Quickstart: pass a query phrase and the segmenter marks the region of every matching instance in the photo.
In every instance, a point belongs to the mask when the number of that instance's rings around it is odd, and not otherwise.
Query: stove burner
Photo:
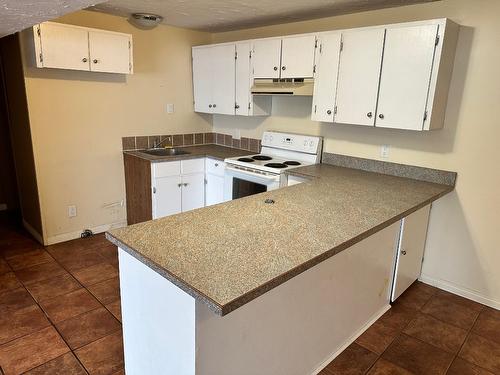
[[[278,169],[287,168],[287,165],[282,163],[268,163],[264,165],[267,167],[276,168]]]
[[[297,161],[285,161],[284,164],[290,166],[296,166],[301,165],[301,163]]]
[[[255,161],[254,159],[250,158],[243,157],[236,160],[243,162],[248,162],[250,163]]]
[[[252,156],[252,159],[261,161],[265,161],[272,160],[272,157],[264,155],[254,155],[256,156]]]

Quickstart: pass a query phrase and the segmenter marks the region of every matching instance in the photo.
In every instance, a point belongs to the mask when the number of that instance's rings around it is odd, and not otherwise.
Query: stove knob
[[[314,142],[312,141],[311,142],[310,140],[309,145],[311,148],[314,146]]]
[[[304,146],[307,146],[307,140],[304,141]]]

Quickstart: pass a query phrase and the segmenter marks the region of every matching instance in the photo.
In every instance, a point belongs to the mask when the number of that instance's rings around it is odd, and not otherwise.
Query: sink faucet
[[[153,148],[159,148],[165,141],[170,140],[171,142],[171,136],[167,136],[166,138],[160,141],[155,141],[153,145]]]

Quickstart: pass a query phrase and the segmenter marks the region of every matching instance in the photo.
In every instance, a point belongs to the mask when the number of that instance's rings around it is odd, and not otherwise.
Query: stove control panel
[[[275,132],[267,131],[269,132],[264,132],[262,140],[262,146],[271,147],[275,148],[307,153],[314,154],[321,152],[322,138],[318,136],[313,136],[297,134]]]

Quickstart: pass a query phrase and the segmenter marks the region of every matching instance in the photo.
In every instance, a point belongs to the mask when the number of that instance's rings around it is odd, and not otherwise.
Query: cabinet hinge
[[[435,41],[435,46],[437,46],[438,45],[440,40],[440,36],[438,35],[437,34]]]
[[[313,68],[313,73],[316,73],[316,65],[314,65]]]
[[[340,50],[342,53],[344,45],[343,41],[342,40],[340,43]]]
[[[204,181],[205,186],[208,182],[206,178],[205,177]]]
[[[43,56],[41,52],[39,55],[40,62],[43,62]]]
[[[319,47],[319,52],[321,55],[322,51],[322,42]]]
[[[314,108],[314,113],[317,113],[317,105],[315,105]]]
[[[132,70],[132,65],[133,64],[129,63],[129,72],[133,71]]]
[[[249,53],[249,57],[251,60],[252,56],[252,51],[250,51]]]
[[[315,48],[319,47],[318,46],[318,39],[315,39]]]
[[[235,59],[237,59],[237,57],[238,53],[236,51],[235,53]]]
[[[40,38],[41,35],[41,32],[40,27],[37,27],[37,34]]]
[[[131,48],[131,43],[132,42],[128,41],[128,46],[130,50]]]
[[[427,120],[428,116],[428,112],[427,109],[424,113],[424,116],[423,121],[425,122]]]
[[[337,106],[334,106],[334,115],[337,114]]]
[[[249,101],[248,106],[249,111],[251,108],[251,104]]]

